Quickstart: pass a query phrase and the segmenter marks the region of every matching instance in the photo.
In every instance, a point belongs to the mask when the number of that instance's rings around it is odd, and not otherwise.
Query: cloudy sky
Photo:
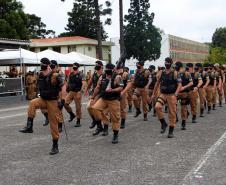
[[[168,34],[172,34],[178,36],[202,42],[210,42],[213,33],[217,27],[226,27],[226,0],[150,0],[151,7],[150,12],[154,12],[156,16],[155,17],[154,24]],[[25,12],[29,13],[33,13],[41,17],[43,22],[47,25],[47,28],[55,30],[57,34],[64,32],[64,27],[66,26],[68,17],[66,12],[71,11],[74,0],[67,0],[64,3],[59,0],[20,0],[23,4],[25,8]],[[116,37],[119,35],[118,0],[109,0],[113,6],[113,16],[112,14],[113,24],[105,28],[108,33],[109,37]],[[129,0],[124,0],[124,13],[127,13],[129,6]],[[100,0],[98,1],[102,2],[105,0]]]

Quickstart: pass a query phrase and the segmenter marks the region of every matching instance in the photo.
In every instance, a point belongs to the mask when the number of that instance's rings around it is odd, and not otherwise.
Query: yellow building
[[[73,51],[78,52],[91,57],[98,58],[98,54],[97,49],[98,44],[97,40],[79,36],[73,36],[69,37],[50,38],[38,39],[32,39],[30,45],[30,50],[37,53],[42,51],[48,49],[64,54],[69,53]],[[114,44],[113,42],[105,41],[102,42],[103,60],[108,61],[112,60],[111,59],[111,48]]]

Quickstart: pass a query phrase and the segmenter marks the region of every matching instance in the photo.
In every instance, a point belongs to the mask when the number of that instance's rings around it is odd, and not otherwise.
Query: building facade
[[[204,62],[207,57],[209,54],[209,46],[205,44],[187,39],[171,35],[165,34],[163,36],[162,34],[161,49],[161,53],[160,58],[155,61],[146,61],[145,63],[145,67],[147,67],[150,65],[160,66],[164,66],[164,61],[166,57],[170,57],[172,58],[174,62],[180,61],[184,63],[193,63]],[[116,44],[112,48],[112,61],[113,63],[117,61],[120,56],[120,51],[119,38],[114,38],[110,39]],[[137,60],[132,59],[126,61],[126,66],[130,67],[131,69],[135,69]]]
[[[209,54],[209,46],[205,44],[198,42],[190,40],[175,36],[171,35],[168,35],[169,43],[169,47],[170,57],[175,61],[180,61],[184,63],[190,63],[188,62],[195,63],[204,62],[204,61],[207,57]]]
[[[69,53],[74,51],[91,57],[98,58],[99,58],[97,50],[98,43],[97,40],[92,39],[78,36],[74,36],[70,37],[62,37],[56,38],[36,39],[32,39],[31,42],[30,46],[30,50],[37,53],[45,50],[48,49],[64,54]],[[111,48],[114,44],[113,42],[103,41],[102,44],[103,56],[103,60],[108,61],[112,60],[111,59]]]
[[[30,46],[30,41],[26,40],[9,39],[7,39],[9,38],[0,38],[0,51],[6,49],[19,49],[20,47],[24,48],[28,48],[29,44]]]

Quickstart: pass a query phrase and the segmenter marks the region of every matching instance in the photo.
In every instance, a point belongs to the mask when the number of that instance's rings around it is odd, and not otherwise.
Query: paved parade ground
[[[157,119],[149,115],[149,122],[144,122],[141,116],[137,118],[133,118],[133,113],[129,113],[125,129],[120,132],[119,139],[119,143],[114,146],[111,142],[112,133],[109,129],[109,136],[92,136],[93,130],[89,130],[90,120],[86,108],[86,100],[83,100],[83,118],[81,122],[82,128],[74,128],[72,123],[65,122],[69,139],[67,143],[64,131],[61,135],[59,146],[60,154],[52,156],[48,154],[51,148],[51,135],[48,127],[43,127],[44,116],[39,111],[34,121],[34,134],[23,134],[17,131],[26,124],[26,116],[27,102],[17,100],[13,98],[0,98],[0,185],[175,185],[179,184],[190,185],[226,185],[226,105],[212,112],[204,118],[198,118],[198,123],[192,124],[190,116],[188,122],[186,131],[181,131],[179,121],[175,130],[175,137],[172,139],[168,139],[166,134],[162,135],[159,133],[160,129],[160,125]],[[65,120],[68,120],[68,116],[65,112]]]

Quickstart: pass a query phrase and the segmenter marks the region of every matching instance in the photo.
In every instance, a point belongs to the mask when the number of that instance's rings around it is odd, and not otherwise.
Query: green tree
[[[226,64],[226,49],[219,47],[214,47],[216,48],[211,48],[210,53],[210,54],[207,59],[207,62],[215,64],[216,63],[222,64]]]
[[[132,57],[138,59],[139,61],[154,60],[158,59],[160,56],[161,42],[162,36],[161,38],[160,30],[153,25],[154,13],[149,14],[149,10],[150,6],[149,0],[131,0],[130,3],[130,8],[128,11],[128,15],[125,16],[125,21],[127,24],[124,28],[125,40],[125,44],[127,57],[128,59]]]
[[[28,39],[29,37],[27,25],[27,17],[25,13],[23,11],[23,6],[21,2],[17,2],[16,0],[1,0],[0,3],[0,28],[0,37],[10,38],[15,39]]]
[[[46,28],[46,24],[45,24],[40,20],[42,19],[34,14],[27,14],[28,20],[27,26],[29,30],[29,37],[33,39],[34,38],[44,38],[48,37],[55,36],[55,32],[52,30],[47,30]]]
[[[69,17],[68,20],[68,24],[67,24],[65,29],[67,32],[62,33],[58,36],[82,36],[97,39],[97,22],[95,8],[95,0],[75,0],[72,11],[67,13]],[[106,16],[111,15],[112,11],[111,7],[111,3],[109,1],[105,1],[105,6],[102,4],[99,5],[99,11],[101,16]],[[111,23],[111,19],[107,18],[103,24],[101,21],[101,37],[103,41],[107,38],[107,34],[104,30],[103,25],[105,24],[110,25]]]
[[[226,49],[226,27],[222,27],[224,28],[217,28],[215,32],[212,37],[212,46],[215,47],[221,47]]]

